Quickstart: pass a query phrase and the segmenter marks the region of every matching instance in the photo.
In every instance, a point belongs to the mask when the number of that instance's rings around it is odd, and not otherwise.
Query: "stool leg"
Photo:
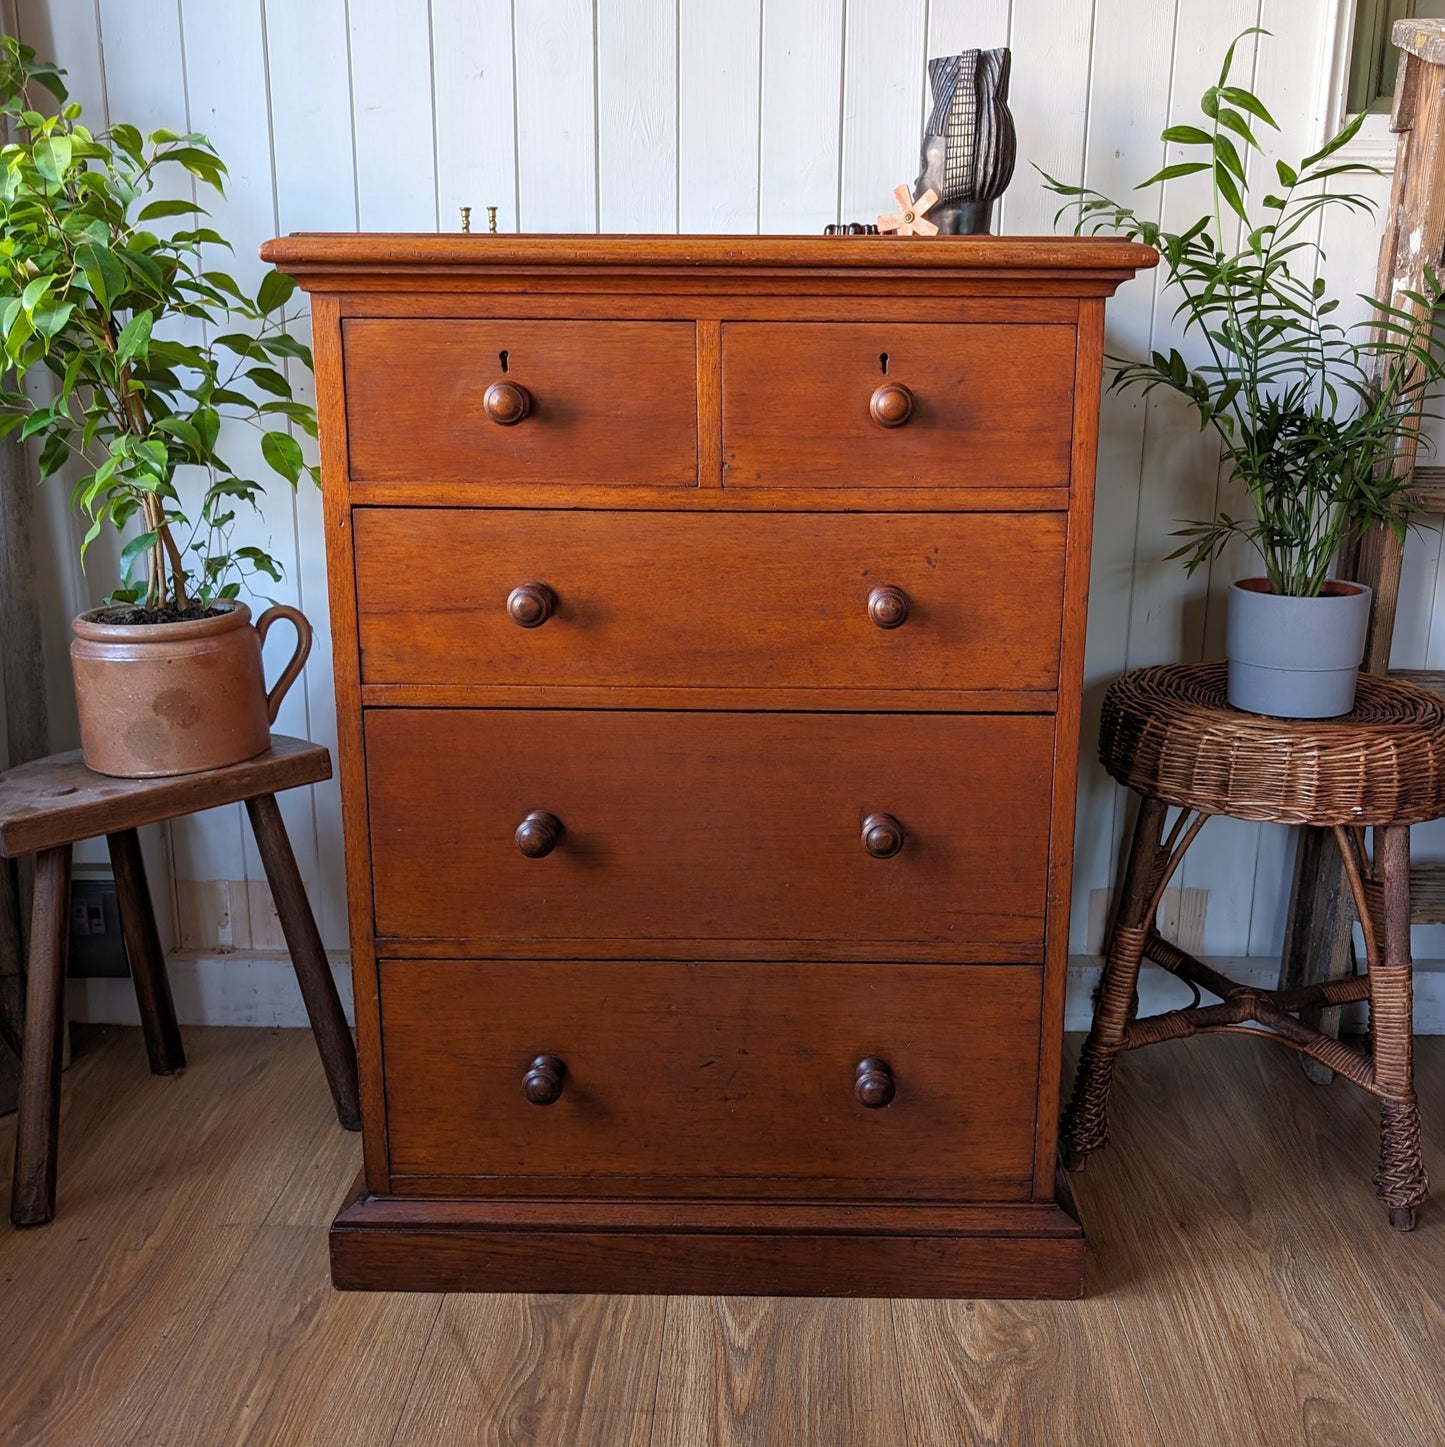
[[[176,1074],[185,1068],[185,1059],[167,971],[154,917],[138,835],[133,829],[106,836],[115,880],[123,934],[132,976],[151,1073],[162,1075]]]
[[[1380,1168],[1374,1179],[1377,1194],[1387,1208],[1391,1226],[1406,1231],[1415,1225],[1416,1207],[1426,1198],[1428,1187],[1421,1146],[1421,1123],[1413,1076],[1412,964],[1410,948],[1409,827],[1376,829],[1376,856],[1381,875],[1384,911],[1378,962],[1370,966],[1371,1029],[1376,1085],[1382,1090]]]
[[[1065,1166],[1072,1171],[1082,1168],[1089,1154],[1107,1144],[1107,1110],[1115,1060],[1121,1048],[1129,1019],[1134,1010],[1138,976],[1152,922],[1148,916],[1159,865],[1159,848],[1168,805],[1150,798],[1142,798],[1126,871],[1123,896],[1111,936],[1091,1029],[1081,1052],[1073,1093],[1060,1126]]]
[[[69,844],[40,852],[36,858],[13,1184],[10,1218],[17,1228],[44,1224],[54,1217],[60,1106],[60,1082],[64,1012],[64,987],[68,960],[71,853]]]
[[[361,1129],[356,1051],[278,806],[273,795],[260,795],[245,802],[298,980],[341,1126],[349,1130]]]

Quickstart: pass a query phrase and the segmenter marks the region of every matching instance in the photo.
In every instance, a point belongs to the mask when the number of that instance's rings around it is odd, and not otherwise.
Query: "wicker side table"
[[[1107,1141],[1107,1106],[1114,1065],[1121,1052],[1166,1040],[1222,1030],[1274,1041],[1315,1059],[1381,1100],[1380,1168],[1374,1183],[1394,1228],[1409,1230],[1428,1189],[1413,1076],[1409,827],[1445,815],[1445,703],[1417,687],[1385,678],[1361,675],[1355,709],[1331,720],[1284,720],[1240,713],[1226,703],[1226,664],[1204,663],[1142,669],[1119,678],[1105,694],[1099,754],[1110,774],[1141,797],[1137,821],[1092,1025],[1060,1132],[1066,1167],[1076,1169]],[[1366,945],[1366,974],[1284,991],[1239,986],[1159,935],[1155,918],[1166,886],[1202,827],[1213,816],[1332,828],[1342,853]],[[1298,1011],[1359,1000],[1370,1001],[1371,1049],[1369,1056],[1300,1022]],[[1138,972],[1146,957],[1195,988],[1194,1006],[1136,1019]],[[1200,989],[1219,998],[1219,1004],[1199,1004]],[[1165,835],[1171,806],[1179,811]]]

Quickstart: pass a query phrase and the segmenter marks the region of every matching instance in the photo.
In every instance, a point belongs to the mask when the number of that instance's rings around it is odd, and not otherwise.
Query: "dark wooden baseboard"
[[[429,1200],[366,1195],[361,1182],[334,1220],[330,1234],[332,1280],[339,1289],[377,1290],[813,1296],[1079,1298],[1084,1288],[1084,1238],[1065,1191],[1058,1203],[965,1207],[889,1205],[862,1208],[777,1205],[728,1208],[728,1225],[716,1203],[528,1202]]]

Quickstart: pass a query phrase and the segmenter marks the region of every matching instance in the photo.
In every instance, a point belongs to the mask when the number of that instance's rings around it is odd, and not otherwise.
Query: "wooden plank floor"
[[[697,1447],[718,1443],[794,1447],[944,1447],[977,1443],[1048,1447],[1139,1444],[1221,1447],[1438,1447],[1445,1442],[1445,1199],[1428,1205],[1415,1234],[1394,1236],[1372,1198],[1375,1109],[1358,1091],[1310,1086],[1286,1053],[1234,1037],[1167,1045],[1129,1057],[1118,1070],[1113,1144],[1075,1183],[1091,1242],[1089,1299],[1070,1303],[335,1294],[328,1283],[324,1228],[358,1166],[359,1140],[337,1129],[309,1035],[291,1031],[188,1030],[189,1070],[177,1079],[149,1077],[138,1032],[106,1027],[77,1036],[77,1061],[65,1078],[59,1216],[50,1227],[20,1233],[0,1223],[0,1444],[105,1447],[115,1444],[546,1444],[550,1447]],[[1419,1042],[1429,1165],[1445,1181],[1445,1038]],[[0,1160],[8,1172],[14,1117],[0,1120]]]

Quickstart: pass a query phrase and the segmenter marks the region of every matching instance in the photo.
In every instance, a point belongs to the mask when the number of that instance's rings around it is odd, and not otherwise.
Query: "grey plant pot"
[[[1238,580],[1229,588],[1226,627],[1226,652],[1228,659],[1228,698],[1231,705],[1243,711],[1286,718],[1323,718],[1341,716],[1353,708],[1357,675],[1363,655],[1372,593],[1366,585],[1330,580],[1319,597],[1307,598],[1273,594],[1264,578]]]

